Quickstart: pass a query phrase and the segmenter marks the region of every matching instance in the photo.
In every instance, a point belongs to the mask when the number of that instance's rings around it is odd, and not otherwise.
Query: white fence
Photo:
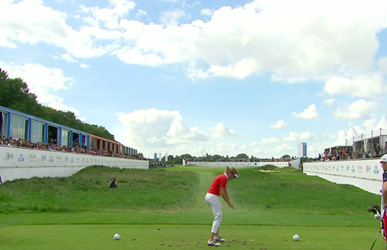
[[[189,161],[185,162],[183,159],[183,165],[193,165],[211,167],[227,167],[225,166],[234,167],[259,167],[267,165],[273,165],[281,168],[284,167],[288,167],[290,163],[286,162],[197,162]]]
[[[380,190],[382,186],[382,175],[383,171],[380,162],[380,158],[375,160],[368,160],[346,161],[337,161],[319,162],[303,163],[303,172],[309,175],[315,175],[336,183],[343,184],[350,184],[375,194],[380,194]]]
[[[149,162],[144,160],[136,160],[113,157],[92,156],[92,155],[70,153],[66,153],[50,151],[36,150],[7,147],[0,147],[0,175],[3,182],[22,178],[27,179],[33,177],[66,177],[74,174],[83,168],[94,165],[101,165],[109,167],[127,168],[134,169],[149,169]]]

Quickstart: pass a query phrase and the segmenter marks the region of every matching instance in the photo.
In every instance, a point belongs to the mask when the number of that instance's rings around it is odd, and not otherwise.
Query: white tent
[[[386,129],[387,129],[387,119],[386,115],[383,115],[381,119],[377,125],[375,126],[373,130]]]
[[[353,126],[348,132],[346,138],[347,140],[351,140],[355,137],[358,137],[359,135],[359,134],[354,128]]]
[[[338,132],[338,138],[335,143],[334,142],[331,146],[331,148],[339,146],[348,146],[346,144],[347,138],[346,140],[347,136],[347,132],[343,130],[342,130]]]

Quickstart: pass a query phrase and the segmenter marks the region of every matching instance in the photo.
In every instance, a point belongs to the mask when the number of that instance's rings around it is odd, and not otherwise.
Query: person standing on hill
[[[210,237],[208,241],[208,246],[218,246],[222,245],[218,242],[222,242],[226,241],[219,235],[219,228],[222,221],[222,208],[220,198],[220,196],[226,201],[229,207],[233,208],[234,205],[231,201],[227,188],[227,184],[228,180],[231,180],[235,178],[238,179],[238,174],[236,169],[232,168],[226,167],[225,172],[214,179],[205,197],[205,200],[212,210],[214,216],[214,220],[212,226]]]

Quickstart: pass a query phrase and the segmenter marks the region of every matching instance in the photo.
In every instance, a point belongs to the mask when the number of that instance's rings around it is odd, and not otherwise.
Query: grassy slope
[[[46,178],[14,181],[0,187],[0,210],[5,224],[68,224],[110,223],[131,224],[207,224],[213,215],[204,200],[204,196],[213,178],[218,174],[222,173],[223,169],[192,166],[179,166],[174,168],[149,170],[128,170],[97,167],[88,168],[69,178]],[[380,197],[350,185],[338,185],[316,177],[307,176],[292,168],[283,169],[278,173],[262,173],[256,168],[239,169],[240,179],[231,181],[228,185],[235,209],[230,209],[224,204],[224,224],[257,225],[276,225],[280,223],[284,225],[329,226],[375,226],[377,222],[372,219],[372,215],[367,212],[367,208],[380,202]],[[113,190],[107,188],[109,179],[113,176],[117,178],[119,187]]]

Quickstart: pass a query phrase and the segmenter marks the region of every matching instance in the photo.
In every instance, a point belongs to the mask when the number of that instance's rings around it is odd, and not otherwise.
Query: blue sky
[[[152,158],[154,152],[172,155],[188,154],[199,156],[207,153],[234,156],[242,152],[257,157],[280,157],[285,154],[296,156],[298,142],[308,143],[308,156],[314,157],[336,142],[343,132],[353,128],[359,133],[369,133],[387,111],[387,2],[383,0],[359,1],[258,0],[254,1],[229,0],[225,1],[155,0],[141,1],[117,0],[23,0],[1,0],[0,5],[0,67],[6,70],[11,77],[22,77],[37,96],[40,103],[57,109],[73,111],[81,119],[88,123],[104,126],[121,142]]]

